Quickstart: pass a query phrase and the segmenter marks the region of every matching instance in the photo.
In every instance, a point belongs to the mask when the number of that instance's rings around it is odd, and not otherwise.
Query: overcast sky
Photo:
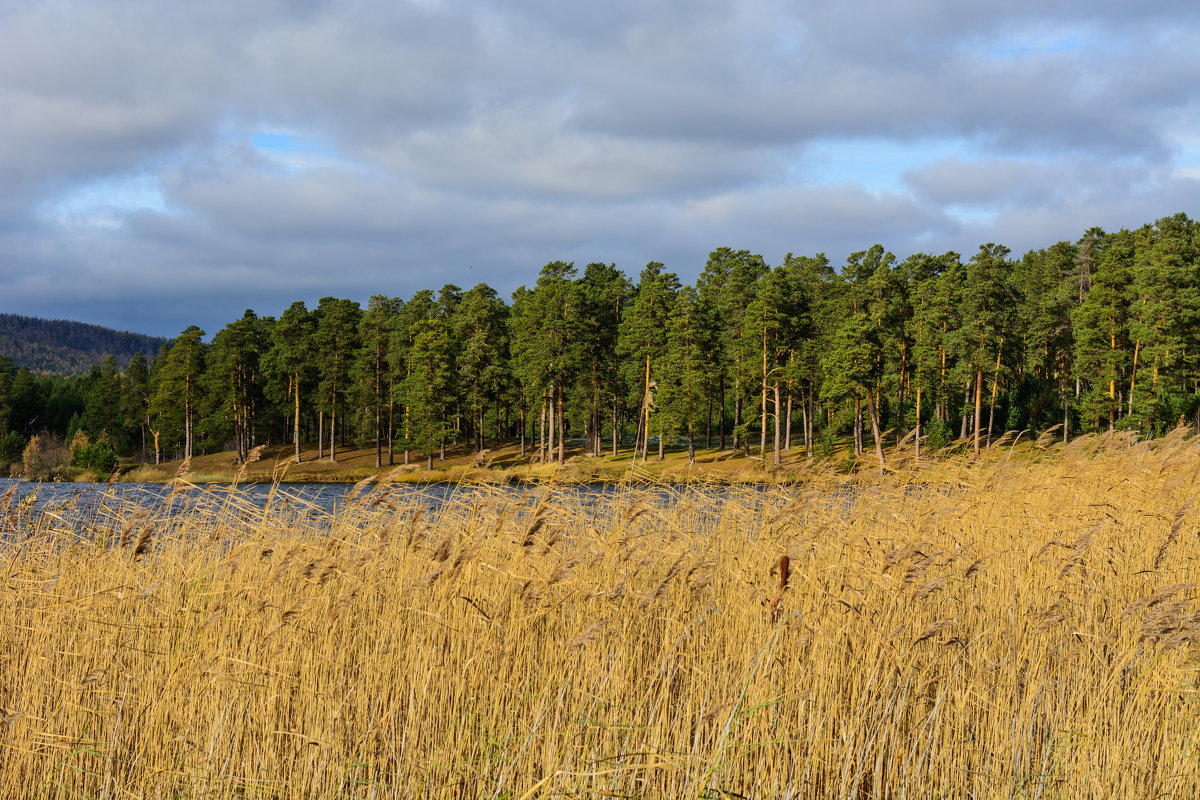
[[[1131,228],[1180,211],[1200,216],[1200,3],[1149,1],[958,0],[609,2],[406,0],[78,0],[0,0],[0,312],[74,319],[168,337],[195,323],[212,333],[247,309],[276,316],[294,299],[409,295],[420,289],[488,282],[506,296],[552,260],[614,262],[633,278],[652,259],[692,282],[716,246],[750,249],[777,265],[786,254],[826,253],[835,264],[878,241],[902,258],[917,251],[973,253],[982,242],[999,242],[1018,253],[1079,237],[1088,227]]]

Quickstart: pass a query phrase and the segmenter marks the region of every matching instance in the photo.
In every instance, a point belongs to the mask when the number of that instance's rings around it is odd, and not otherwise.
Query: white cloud
[[[1078,4],[1024,0],[817,3],[752,0],[472,3],[462,0],[166,4],[144,0],[14,3],[0,2],[0,285],[9,310],[105,321],[138,319],[149,333],[171,333],[194,321],[210,329],[237,317],[247,305],[274,314],[298,296],[404,294],[450,279],[466,286],[485,279],[504,291],[535,279],[541,264],[556,258],[615,261],[631,275],[653,258],[691,280],[712,248],[731,243],[780,260],[785,252],[827,252],[834,261],[877,241],[901,255],[916,249],[973,251],[980,241],[1003,241],[1016,251],[1078,236],[1086,227],[1134,225],[1198,205],[1199,151],[1192,135],[1200,118],[1200,9],[1164,0]]]

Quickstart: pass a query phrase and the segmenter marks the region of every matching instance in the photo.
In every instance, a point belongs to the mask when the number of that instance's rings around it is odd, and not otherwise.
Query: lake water
[[[244,484],[232,489],[226,484],[174,487],[170,484],[116,483],[37,483],[14,479],[0,479],[0,495],[8,498],[0,503],[0,541],[20,537],[35,519],[51,516],[59,530],[65,528],[81,534],[113,529],[137,505],[160,519],[193,514],[208,515],[210,519],[251,519],[269,506],[272,512],[299,514],[318,528],[330,522],[349,501],[354,484],[335,483]],[[485,498],[501,497],[507,502],[523,502],[531,508],[550,492],[551,498],[600,515],[610,506],[626,506],[635,500],[665,508],[685,502],[702,518],[720,514],[726,502],[735,495],[741,510],[760,508],[766,493],[754,487],[643,487],[614,484],[570,484],[549,486],[536,484],[488,485],[457,483],[395,484],[364,489],[359,499],[367,505],[382,498],[393,508],[423,507],[431,512],[448,503],[470,504]]]

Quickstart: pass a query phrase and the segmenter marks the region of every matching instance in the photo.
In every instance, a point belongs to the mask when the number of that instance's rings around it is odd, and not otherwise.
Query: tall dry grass
[[[1197,691],[1197,485],[1200,439],[1154,442],[1090,438],[1039,458],[952,463],[845,488],[825,484],[788,491],[733,490],[719,502],[703,491],[629,493],[593,506],[549,492],[523,500],[483,487],[434,511],[369,484],[326,525],[280,489],[266,513],[215,491],[192,511],[167,518],[159,507],[131,504],[81,534],[62,530],[64,515],[22,518],[34,528],[0,550],[0,796],[60,798],[183,797],[872,797],[1192,797],[1200,786],[1200,695]]]

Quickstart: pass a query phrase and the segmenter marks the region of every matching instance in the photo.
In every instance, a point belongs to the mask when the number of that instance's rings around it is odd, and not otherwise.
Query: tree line
[[[9,356],[17,366],[26,366],[35,372],[45,372],[67,375],[86,375],[91,367],[110,354],[115,356],[118,368],[125,369],[134,353],[155,354],[167,340],[161,338],[110,329],[101,326],[66,320],[52,320],[13,314],[0,313],[0,357]]]
[[[1197,223],[1181,213],[1129,231],[1087,230],[1081,238],[1013,257],[1008,248],[989,242],[970,255],[917,253],[901,260],[879,244],[853,254],[837,269],[824,255],[788,256],[772,267],[759,254],[723,247],[713,251],[694,285],[652,261],[632,280],[613,264],[551,262],[506,301],[489,285],[421,290],[408,299],[376,295],[366,304],[328,296],[311,309],[298,300],[276,318],[247,312],[204,341],[205,331],[189,326],[150,360],[139,354],[120,372],[110,357],[79,379],[37,376],[0,358],[0,460],[41,429],[70,439],[79,431],[119,453],[151,462],[231,449],[243,460],[256,444],[285,443],[334,461],[345,447],[374,446],[376,466],[423,457],[429,467],[453,445],[481,451],[498,443],[519,443],[522,455],[563,462],[568,444],[597,455],[632,443],[636,459],[661,458],[666,447],[734,449],[779,464],[782,452],[801,447],[808,457],[831,448],[833,437],[851,437],[855,456],[872,449],[881,464],[886,443],[939,447],[958,437],[977,452],[1001,431],[1061,429],[1064,439],[1082,432],[1122,429],[1153,437],[1184,422],[1200,428],[1200,267]]]

